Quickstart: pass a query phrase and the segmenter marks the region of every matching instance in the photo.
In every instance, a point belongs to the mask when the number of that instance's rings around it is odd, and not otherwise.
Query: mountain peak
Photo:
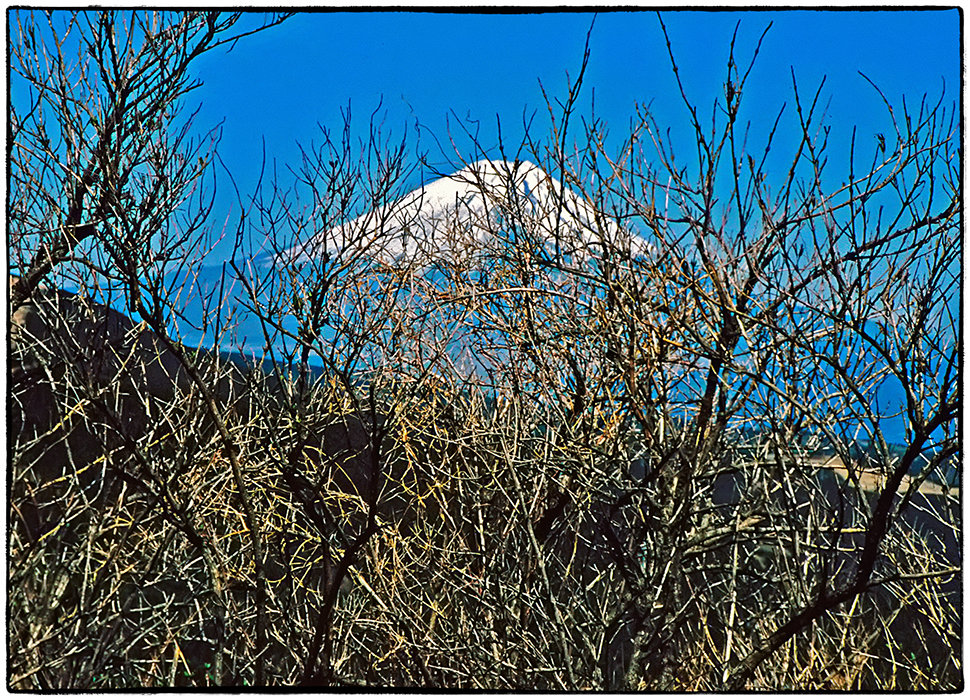
[[[421,267],[441,262],[454,261],[495,246],[528,245],[583,259],[598,256],[604,238],[615,244],[629,246],[633,256],[649,255],[651,247],[644,239],[598,214],[591,204],[529,161],[486,160],[472,163],[452,174],[441,177],[417,188],[390,204],[367,212],[350,221],[322,232],[303,245],[290,250],[287,258],[293,260],[326,254],[332,257],[362,256],[386,264],[416,264]]]

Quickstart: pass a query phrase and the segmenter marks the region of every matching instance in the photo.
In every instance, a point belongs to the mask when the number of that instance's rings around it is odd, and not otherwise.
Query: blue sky
[[[411,162],[423,157],[443,170],[456,160],[449,138],[453,136],[462,157],[479,158],[461,127],[476,130],[488,156],[497,156],[499,119],[506,149],[514,153],[524,134],[523,120],[535,115],[532,137],[548,136],[549,118],[542,90],[553,100],[566,97],[567,74],[578,75],[589,28],[591,56],[580,104],[581,114],[588,116],[595,96],[595,114],[609,126],[616,144],[626,135],[638,107],[646,106],[659,124],[690,149],[695,139],[672,73],[657,13],[651,10],[624,11],[503,13],[369,11],[305,11],[280,26],[240,41],[231,52],[221,49],[205,55],[194,66],[204,86],[185,98],[189,109],[200,107],[195,126],[198,134],[222,124],[220,155],[246,198],[256,187],[263,151],[280,172],[299,163],[299,146],[320,138],[319,126],[339,134],[349,104],[357,136],[364,135],[375,109],[391,144],[407,133]],[[858,143],[874,145],[877,133],[892,131],[882,99],[859,73],[865,73],[897,107],[904,96],[912,108],[926,92],[934,103],[946,84],[948,105],[960,98],[960,13],[955,9],[872,11],[666,11],[663,15],[688,95],[708,120],[714,99],[723,99],[726,63],[732,34],[740,22],[735,58],[746,67],[763,31],[771,24],[744,95],[741,119],[752,123],[748,147],[758,151],[783,104],[788,103],[776,143],[792,147],[798,135],[790,77],[794,70],[803,96],[811,95],[824,77],[823,101],[832,130],[830,154],[844,163],[853,127],[858,127]],[[233,193],[223,177],[214,222],[232,222]],[[573,138],[582,134],[578,118],[574,120]],[[417,172],[408,185],[420,184]]]
[[[203,129],[224,120],[221,155],[245,194],[254,185],[265,137],[267,154],[281,165],[297,162],[297,141],[306,144],[319,136],[318,124],[339,133],[343,123],[341,111],[351,105],[354,124],[361,134],[378,106],[386,128],[397,138],[407,130],[412,156],[425,155],[434,163],[444,161],[436,137],[448,149],[449,121],[460,148],[470,155],[471,145],[454,122],[455,118],[479,124],[481,144],[492,149],[497,143],[496,117],[501,120],[503,141],[514,146],[523,138],[523,114],[537,113],[533,135],[545,136],[549,123],[540,85],[554,98],[566,95],[566,73],[577,75],[593,14],[588,12],[508,14],[397,12],[313,12],[300,15],[272,31],[241,41],[231,53],[218,52],[204,57],[197,70],[205,86],[195,94],[203,102],[197,125]],[[958,11],[802,11],[670,11],[663,14],[687,93],[709,114],[712,100],[723,93],[726,60],[735,26],[741,21],[735,55],[745,67],[763,30],[771,23],[745,95],[746,117],[753,120],[752,135],[766,134],[783,102],[788,101],[787,116],[793,119],[791,73],[793,68],[802,92],[814,92],[823,77],[835,147],[846,145],[853,124],[871,139],[889,127],[880,98],[858,72],[866,73],[895,104],[904,96],[915,104],[925,92],[937,99],[945,81],[949,102],[959,100],[960,58]],[[594,90],[596,112],[619,138],[627,128],[638,104],[648,105],[661,124],[689,134],[687,115],[676,88],[658,18],[654,11],[598,12],[590,41],[591,57],[580,104],[588,115]]]

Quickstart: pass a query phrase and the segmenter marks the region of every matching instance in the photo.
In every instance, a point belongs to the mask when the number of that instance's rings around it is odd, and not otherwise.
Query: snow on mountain
[[[306,244],[292,249],[283,257],[295,261],[323,255],[348,257],[361,255],[387,264],[416,263],[421,266],[444,260],[454,260],[500,245],[541,246],[551,255],[562,255],[575,262],[600,255],[604,236],[614,246],[629,250],[634,257],[650,255],[652,248],[643,238],[598,215],[591,204],[535,165],[527,161],[481,160],[455,173],[418,188],[391,204],[365,213],[349,222],[320,233]]]

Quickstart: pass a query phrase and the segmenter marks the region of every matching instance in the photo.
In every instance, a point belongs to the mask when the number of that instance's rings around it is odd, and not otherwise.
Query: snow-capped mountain
[[[425,304],[424,295],[443,293],[430,307],[437,309],[444,299],[472,291],[471,287],[450,290],[448,276],[437,271],[462,267],[470,273],[461,284],[477,285],[476,291],[500,291],[509,278],[496,273],[511,251],[528,252],[534,261],[540,255],[553,264],[532,278],[529,285],[551,288],[562,286],[556,272],[593,263],[602,255],[604,243],[635,258],[652,258],[655,250],[644,238],[599,214],[587,200],[532,163],[482,160],[416,189],[388,205],[367,212],[343,224],[321,232],[305,242],[278,254],[266,252],[239,263],[255,289],[268,294],[271,289],[286,290],[309,272],[298,272],[302,262],[327,256],[329,261],[349,263],[347,270],[368,268],[371,262],[428,273],[419,294],[400,298],[400,303]],[[180,297],[184,302],[180,334],[189,344],[211,342],[214,326],[203,332],[202,319],[225,318],[228,332],[221,342],[225,349],[261,355],[266,341],[260,319],[247,311],[251,304],[240,281],[227,266],[215,263],[194,271]],[[353,311],[353,293],[368,289],[365,276],[363,286],[333,289],[328,298],[334,319]],[[449,347],[456,357],[475,355],[468,345],[455,340]],[[294,333],[294,319],[279,319]],[[290,342],[282,335],[275,340],[281,347]]]
[[[497,244],[546,248],[547,253],[564,256],[575,262],[600,255],[603,239],[636,257],[649,255],[652,249],[646,240],[598,214],[591,204],[535,165],[526,161],[482,160],[418,188],[391,204],[365,213],[346,223],[322,232],[305,244],[290,249],[284,257],[292,261],[321,256],[365,256],[387,264],[416,263],[421,266],[443,260],[452,261],[485,250]]]

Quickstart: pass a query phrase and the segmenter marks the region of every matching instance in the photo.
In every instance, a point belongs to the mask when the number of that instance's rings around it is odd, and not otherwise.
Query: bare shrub
[[[573,138],[586,62],[551,117],[549,137],[501,147],[510,158],[457,148],[438,183],[411,194],[408,143],[390,138],[376,119],[364,144],[324,130],[284,178],[265,176],[241,219],[226,272],[234,318],[204,277],[213,140],[195,141],[175,105],[192,85],[187,68],[199,53],[248,33],[238,15],[76,13],[40,32],[32,14],[19,13],[13,68],[33,89],[30,107],[12,110],[12,321],[10,607],[10,687],[67,689],[193,685],[351,685],[488,689],[951,689],[961,686],[959,461],[959,132],[943,100],[886,109],[895,130],[880,148],[856,138],[848,154],[830,153],[817,90],[808,98],[793,77],[791,109],[780,113],[802,136],[792,143],[746,141],[743,106],[749,72],[733,49],[710,124],[684,93],[697,151],[682,161],[665,127],[643,111],[617,153],[595,119]],[[263,335],[247,363],[226,354],[233,324],[244,320]],[[114,96],[107,109],[90,116],[63,111],[75,82],[89,94]],[[191,322],[212,342],[198,349],[179,342]],[[52,81],[34,56],[47,36]],[[68,179],[35,161],[38,155],[72,169]],[[766,164],[783,151],[790,166],[778,173]],[[903,423],[902,445],[887,425]]]

